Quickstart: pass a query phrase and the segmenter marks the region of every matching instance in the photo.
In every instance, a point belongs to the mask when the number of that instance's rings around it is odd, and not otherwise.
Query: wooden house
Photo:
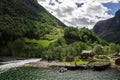
[[[74,57],[72,56],[67,56],[66,59],[67,62],[70,62],[74,60]]]
[[[83,50],[81,54],[81,59],[86,59],[93,58],[94,54],[92,50]]]
[[[116,66],[117,65],[120,65],[120,58],[117,58],[115,61]]]

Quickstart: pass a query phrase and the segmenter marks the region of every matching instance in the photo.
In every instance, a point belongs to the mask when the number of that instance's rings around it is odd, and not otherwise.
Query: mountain
[[[3,44],[7,42],[7,41],[14,40],[18,38],[26,37],[31,38],[35,38],[40,39],[40,37],[44,36],[47,32],[47,34],[53,29],[51,28],[58,27],[65,27],[65,25],[63,23],[53,16],[46,10],[40,5],[38,4],[37,0],[1,0],[0,3],[0,42],[1,40],[0,44]]]
[[[107,20],[103,20],[96,23],[93,29],[93,31],[101,37],[101,38],[106,40],[107,41],[111,42],[120,43],[120,10],[118,10],[115,15],[116,16]]]

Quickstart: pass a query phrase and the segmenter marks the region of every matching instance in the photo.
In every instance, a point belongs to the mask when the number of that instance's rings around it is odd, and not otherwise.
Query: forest
[[[64,24],[62,22],[52,15],[45,9],[40,5],[38,3],[36,0],[1,0],[0,3],[0,56],[18,57],[23,58],[27,58],[40,57],[44,59],[51,60],[63,60],[63,58],[70,55],[74,56],[78,56],[81,54],[82,50],[92,50],[97,54],[112,54],[117,53],[114,55],[119,55],[120,49],[120,45],[118,44],[108,42],[98,37],[93,31],[86,28],[78,28],[67,26]]]
[[[55,28],[49,33],[47,34],[46,32],[46,36],[44,36],[42,40],[38,39],[32,39],[25,37],[27,38],[19,38],[13,41],[9,41],[5,47],[1,48],[0,56],[9,56],[13,57],[28,58],[35,58],[40,57],[46,60],[58,60],[62,61],[66,56],[71,56],[71,55],[75,57],[80,55],[83,49],[84,50],[93,50],[95,54],[99,55],[103,54],[106,55],[113,54],[119,56],[120,49],[120,45],[119,44],[111,43],[105,41],[99,38],[95,33],[90,30],[86,28],[78,28],[70,27],[66,27],[64,28]]]

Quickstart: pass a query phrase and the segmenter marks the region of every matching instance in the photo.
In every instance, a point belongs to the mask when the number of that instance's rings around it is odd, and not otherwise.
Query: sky
[[[68,26],[79,27],[79,28],[84,27],[88,27],[86,28],[92,29],[96,23],[97,22],[101,20],[105,20],[114,16],[116,11],[120,9],[120,0],[38,0],[39,4],[41,5],[53,15],[63,22],[65,24]]]

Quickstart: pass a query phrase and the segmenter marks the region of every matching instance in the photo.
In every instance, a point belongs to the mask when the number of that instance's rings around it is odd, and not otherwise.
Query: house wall
[[[74,60],[75,59],[71,56],[67,56],[66,59],[67,62],[70,62]]]
[[[115,63],[116,65],[120,65],[120,58],[119,58],[115,60]]]
[[[86,59],[93,58],[94,55],[89,53],[83,53],[81,56],[82,59]]]

